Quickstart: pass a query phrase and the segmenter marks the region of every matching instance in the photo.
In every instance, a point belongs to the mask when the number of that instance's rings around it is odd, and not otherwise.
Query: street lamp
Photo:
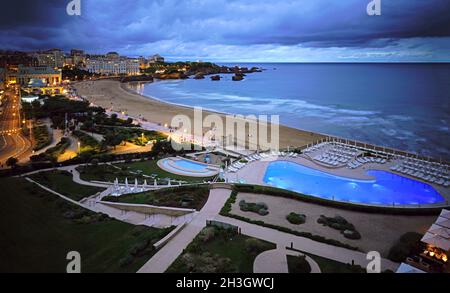
[[[78,144],[78,155],[80,155],[80,150],[81,144],[78,140],[77,146]]]

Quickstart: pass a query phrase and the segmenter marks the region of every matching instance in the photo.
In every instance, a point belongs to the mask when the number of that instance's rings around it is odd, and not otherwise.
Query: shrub
[[[121,267],[125,267],[132,263],[134,259],[131,255],[127,255],[127,256],[119,260],[119,266]]]
[[[293,213],[293,212],[286,216],[286,219],[292,224],[298,225],[303,224],[306,222],[306,215],[302,214]]]
[[[149,241],[147,240],[142,240],[134,245],[130,250],[129,254],[133,256],[137,256],[141,254],[148,246],[149,245]]]
[[[344,218],[340,216],[335,216],[334,218],[328,217],[321,215],[317,222],[325,226],[327,226],[336,230],[338,230],[342,233],[345,238],[353,240],[357,240],[361,239],[361,234],[355,229],[354,225],[350,223]]]
[[[216,230],[214,227],[207,227],[201,231],[199,239],[200,238],[202,242],[208,242],[214,239]]]
[[[269,214],[267,204],[261,202],[259,203],[248,203],[244,200],[240,200],[239,205],[241,210],[246,212],[248,211],[252,212],[257,213],[260,215],[265,216],[268,214]]]
[[[352,240],[357,240],[361,239],[361,235],[358,231],[354,230],[345,230],[343,233],[344,237]]]
[[[298,236],[308,238],[315,241],[324,243],[353,250],[359,250],[359,248],[354,246],[343,243],[337,240],[331,239],[305,232],[301,232],[284,227],[266,223],[263,221],[252,220],[248,218],[241,216],[231,214],[232,205],[236,202],[238,192],[253,192],[253,186],[249,185],[237,185],[234,189],[223,207],[220,212],[220,215],[233,218],[253,224],[277,230],[283,232],[292,234]],[[192,242],[188,249],[192,246]]]
[[[268,210],[264,209],[260,209],[258,212],[259,215],[264,216],[268,215],[269,214]]]

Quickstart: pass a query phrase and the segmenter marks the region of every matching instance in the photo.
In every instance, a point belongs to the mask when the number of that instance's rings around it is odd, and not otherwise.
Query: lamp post
[[[81,144],[79,140],[77,144],[78,148],[78,155],[80,155],[81,149]]]

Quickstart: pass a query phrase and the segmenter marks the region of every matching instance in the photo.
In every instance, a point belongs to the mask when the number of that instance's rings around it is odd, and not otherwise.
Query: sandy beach
[[[167,124],[170,125],[172,118],[177,115],[186,115],[192,119],[194,115],[194,109],[190,107],[170,104],[148,97],[140,95],[127,88],[127,85],[114,80],[99,80],[95,81],[86,81],[73,84],[79,95],[89,100],[90,102],[102,107],[116,111],[125,111],[129,116],[137,118],[138,117],[145,118],[147,121],[163,125]],[[324,138],[322,135],[292,128],[286,126],[280,125],[279,129],[280,137],[280,148],[303,146]],[[203,116],[211,114],[218,114],[224,120],[225,114],[203,111]]]

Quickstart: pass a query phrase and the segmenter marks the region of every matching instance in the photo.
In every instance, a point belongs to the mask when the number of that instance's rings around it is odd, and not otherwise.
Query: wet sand
[[[190,107],[170,104],[138,94],[127,88],[127,85],[114,80],[98,80],[96,81],[86,81],[73,84],[79,95],[87,99],[91,102],[106,109],[111,109],[118,112],[124,111],[130,116],[136,118],[142,117],[151,122],[163,125],[167,124],[170,125],[173,117],[177,115],[186,115],[192,119],[194,116],[194,109]],[[314,142],[324,138],[321,134],[300,130],[281,125],[280,124],[279,129],[280,138],[279,142],[280,148],[295,147],[300,147]],[[224,120],[225,114],[211,112],[203,110],[203,119],[206,115],[213,114],[217,114]],[[270,128],[268,131],[270,139]]]

